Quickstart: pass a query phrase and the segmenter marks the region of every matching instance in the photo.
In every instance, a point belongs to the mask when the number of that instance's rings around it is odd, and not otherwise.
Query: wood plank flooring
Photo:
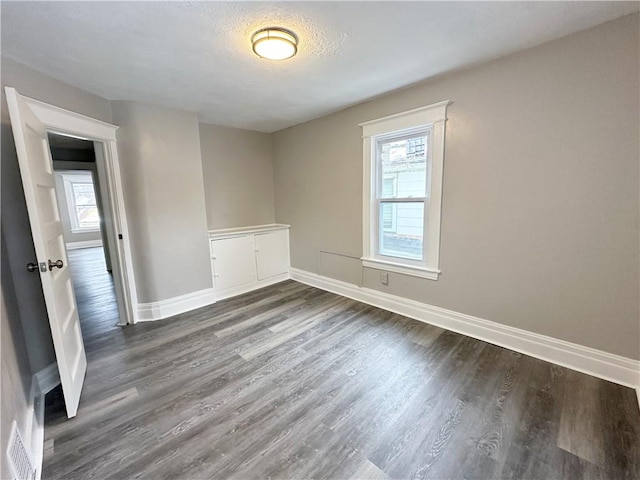
[[[68,255],[70,269],[77,302],[83,337],[86,344],[94,340],[99,340],[105,332],[114,333],[119,330],[117,326],[119,319],[112,276],[106,269],[105,259],[102,247],[88,248],[69,250]]]
[[[111,318],[100,335],[97,328],[87,346],[89,367],[77,418],[49,418],[45,425],[47,452],[42,478],[86,479],[313,478],[432,478],[436,479],[491,478],[559,478],[636,479],[640,477],[640,414],[635,391],[291,281],[287,281],[166,320],[119,328]]]

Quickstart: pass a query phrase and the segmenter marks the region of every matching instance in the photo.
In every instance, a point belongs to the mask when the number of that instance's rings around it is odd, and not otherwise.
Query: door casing
[[[107,230],[109,247],[111,247],[114,282],[121,325],[137,323],[137,297],[129,233],[121,179],[116,136],[117,126],[31,98],[22,96],[36,116],[50,132],[82,139],[93,141],[96,149],[96,161],[102,161],[113,228]],[[97,150],[101,144],[101,151]]]

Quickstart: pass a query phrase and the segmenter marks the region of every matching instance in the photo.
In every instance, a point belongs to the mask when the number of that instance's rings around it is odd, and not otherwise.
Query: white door
[[[25,101],[15,89],[7,87],[6,94],[28,211],[37,258],[38,268],[41,279],[65,401],[68,417],[74,417],[77,412],[87,364],[77,309],[62,232],[62,226],[55,194],[55,184],[51,156],[45,127],[40,122]]]
[[[262,280],[267,278],[286,273],[289,268],[289,252],[288,231],[284,230],[277,231],[255,235],[256,258],[257,274],[258,280]]]

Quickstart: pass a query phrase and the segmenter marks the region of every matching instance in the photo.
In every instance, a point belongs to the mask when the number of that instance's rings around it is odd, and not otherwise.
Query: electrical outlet
[[[386,272],[381,272],[380,275],[380,280],[381,284],[386,285],[388,285],[388,273]]]

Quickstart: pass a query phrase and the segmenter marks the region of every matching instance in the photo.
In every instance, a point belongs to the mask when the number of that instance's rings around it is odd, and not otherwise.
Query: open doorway
[[[87,368],[87,359],[64,237],[60,211],[56,197],[55,174],[49,142],[49,133],[93,141],[98,177],[105,180],[106,204],[104,205],[107,243],[114,279],[113,283],[120,322],[124,324],[135,323],[137,302],[128,229],[117,153],[116,126],[20,95],[14,88],[7,86],[5,91],[36,257],[26,265],[27,271],[39,274],[52,336],[57,368],[64,398],[67,417],[74,417],[77,413]]]
[[[107,229],[107,225],[112,222],[107,204],[105,179],[101,177],[97,162],[95,144],[91,141],[57,134],[49,132],[48,137],[55,177],[55,188],[63,229],[63,237],[67,252],[83,338],[87,355],[90,356],[95,344],[101,344],[100,340],[103,335],[123,323],[120,319],[112,269]]]

